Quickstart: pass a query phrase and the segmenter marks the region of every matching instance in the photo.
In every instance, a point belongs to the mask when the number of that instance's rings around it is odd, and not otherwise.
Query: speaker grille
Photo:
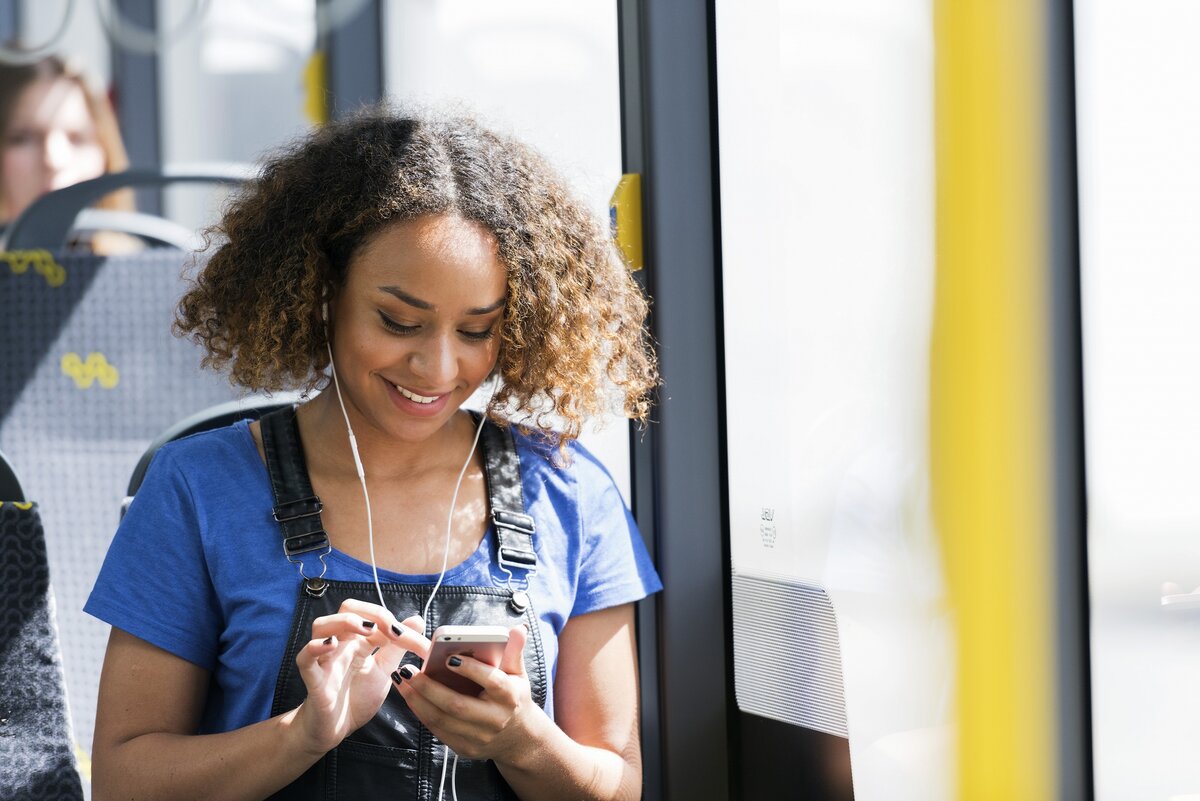
[[[734,572],[732,579],[735,693],[739,709],[749,713],[843,737],[848,737],[841,661],[836,619],[831,601],[822,587],[790,579],[744,575]]]

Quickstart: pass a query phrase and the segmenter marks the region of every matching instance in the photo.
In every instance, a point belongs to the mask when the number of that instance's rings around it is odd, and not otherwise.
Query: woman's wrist
[[[520,797],[539,800],[567,797],[593,799],[637,798],[639,793],[624,793],[626,765],[619,755],[605,749],[581,745],[567,734],[539,708],[528,729],[529,737],[524,746],[516,747],[511,759],[499,758],[493,760],[505,779],[517,792]]]
[[[511,738],[507,752],[492,758],[497,764],[522,773],[536,773],[538,768],[545,760],[546,752],[572,742],[540,707],[534,706],[527,714],[527,718],[520,726],[516,737]]]
[[[311,765],[321,759],[333,746],[325,747],[312,736],[308,729],[308,712],[303,701],[298,707],[280,716],[279,721],[285,733],[284,741],[293,755]]]

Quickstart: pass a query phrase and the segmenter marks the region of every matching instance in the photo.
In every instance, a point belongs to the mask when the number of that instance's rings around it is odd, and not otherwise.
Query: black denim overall
[[[487,422],[481,440],[497,556],[492,572],[497,586],[441,586],[426,616],[426,637],[440,624],[510,626],[526,622],[530,635],[523,654],[534,701],[545,706],[547,675],[539,627],[527,594],[520,588],[536,569],[532,519],[524,513],[519,464],[511,433]],[[378,601],[374,583],[324,580],[324,557],[331,549],[320,519],[322,505],[311,489],[293,408],[287,408],[264,416],[261,421],[264,450],[275,499],[274,516],[280,522],[286,558],[299,565],[301,578],[294,620],[278,678],[271,715],[277,715],[299,706],[307,694],[295,661],[298,652],[310,641],[315,617],[336,613],[345,598]],[[406,799],[436,801],[443,763],[443,746],[414,716],[398,693],[391,690],[378,714],[272,799]],[[513,799],[517,798],[491,761],[458,759],[456,783],[459,799]],[[433,585],[381,584],[387,607],[399,620],[422,611]],[[450,777],[446,777],[445,798],[450,798]],[[420,664],[410,653],[404,661]]]

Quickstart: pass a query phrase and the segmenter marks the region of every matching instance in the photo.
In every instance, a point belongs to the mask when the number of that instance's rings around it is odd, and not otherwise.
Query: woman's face
[[[439,430],[490,374],[497,360],[508,273],[498,256],[495,238],[479,224],[451,215],[432,215],[386,226],[356,252],[349,265],[346,281],[331,307],[332,342],[338,379],[347,407],[353,406],[358,416],[381,433],[401,441],[420,442]]]
[[[40,79],[27,86],[17,100],[2,142],[2,163],[0,167],[3,213],[10,219],[15,218],[36,199],[47,192],[99,176],[106,171],[106,159],[84,91],[78,83],[68,78]]]

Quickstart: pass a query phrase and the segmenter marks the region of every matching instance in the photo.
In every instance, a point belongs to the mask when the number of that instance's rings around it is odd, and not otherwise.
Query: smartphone
[[[501,626],[468,625],[464,626],[446,625],[437,627],[434,633],[429,657],[425,660],[423,672],[454,690],[467,695],[477,696],[483,691],[481,686],[448,668],[446,662],[453,655],[465,655],[495,667],[500,664],[509,638],[509,630]]]

